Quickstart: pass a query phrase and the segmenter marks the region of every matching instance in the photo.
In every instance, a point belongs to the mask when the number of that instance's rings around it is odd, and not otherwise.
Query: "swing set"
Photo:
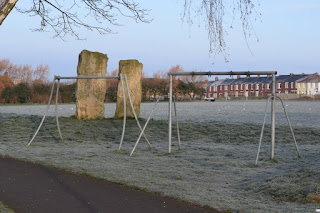
[[[275,95],[275,76],[278,72],[274,71],[239,71],[235,72],[232,71],[228,72],[180,72],[168,73],[169,77],[169,96],[168,119],[168,152],[171,153],[172,141],[172,107],[174,107],[175,119],[176,121],[177,133],[179,149],[181,149],[181,145],[178,119],[175,100],[173,96],[173,76],[189,76],[204,75],[208,76],[217,75],[226,75],[230,76],[237,75],[272,75],[272,91],[271,96],[267,100],[263,124],[261,131],[258,149],[258,151],[255,162],[257,165],[259,156],[265,125],[266,121],[267,109],[268,104],[271,99],[271,159],[274,159],[275,139],[275,102],[277,98],[281,101],[284,112],[293,138],[298,155],[298,157],[301,157],[291,124],[282,99]],[[51,92],[47,108],[38,128],[30,141],[27,146],[30,146],[33,141],[38,133],[45,119],[49,109],[51,102],[53,94],[55,84],[57,84],[55,105],[55,109],[56,121],[59,134],[62,141],[63,141],[62,133],[61,133],[58,116],[58,97],[60,80],[67,79],[117,79],[121,81],[121,87],[123,95],[123,110],[124,112],[122,133],[120,141],[119,151],[122,147],[125,132],[126,122],[126,102],[124,81],[126,85],[126,89],[131,108],[138,126],[141,131],[137,140],[130,154],[131,157],[143,135],[144,137],[150,147],[152,146],[144,132],[147,126],[155,111],[161,97],[158,98],[145,124],[142,128],[135,112],[132,101],[126,75],[120,75],[118,76],[86,76],[66,77],[54,76]]]

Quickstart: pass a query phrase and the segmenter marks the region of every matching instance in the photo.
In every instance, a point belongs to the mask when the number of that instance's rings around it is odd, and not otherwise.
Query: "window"
[[[256,90],[259,90],[259,84],[256,84]]]
[[[231,85],[231,90],[233,90],[233,85]]]
[[[228,85],[225,85],[225,90],[228,90]]]
[[[209,92],[213,91],[212,90],[212,87],[210,85],[209,87]]]
[[[277,89],[281,89],[281,83],[278,83],[277,86],[278,86]]]
[[[291,82],[291,87],[293,90],[294,86],[294,82]]]
[[[214,86],[214,91],[217,91],[217,86]]]
[[[235,85],[235,90],[238,90],[238,85]]]
[[[287,82],[285,82],[285,88],[289,88],[289,83]]]
[[[245,84],[245,90],[248,90],[248,84]]]
[[[312,83],[308,83],[308,87],[311,88],[312,88]]]
[[[264,90],[265,85],[263,83],[262,86],[262,90]]]
[[[266,84],[266,87],[269,91],[270,89],[270,84]]]
[[[302,86],[304,88],[306,88],[306,83],[303,83]]]
[[[243,84],[241,84],[240,89],[243,90]]]
[[[297,88],[300,88],[301,87],[301,83],[297,83]]]

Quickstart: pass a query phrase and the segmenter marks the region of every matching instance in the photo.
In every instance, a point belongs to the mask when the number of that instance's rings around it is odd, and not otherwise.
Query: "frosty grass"
[[[258,166],[254,166],[264,113],[265,101],[231,101],[226,102],[198,102],[178,103],[178,111],[182,150],[178,150],[175,127],[173,131],[173,152],[168,155],[168,124],[167,120],[168,103],[159,104],[153,120],[149,124],[146,130],[146,134],[154,148],[149,148],[146,141],[142,138],[133,156],[128,156],[140,132],[134,120],[127,121],[126,131],[122,150],[118,151],[122,128],[122,120],[77,121],[69,118],[75,112],[75,105],[59,105],[60,125],[65,142],[60,141],[56,126],[53,105],[50,110],[49,115],[35,140],[30,147],[25,147],[33,135],[41,120],[46,106],[42,105],[24,106],[0,106],[0,155],[33,162],[99,178],[172,197],[221,210],[249,212],[315,212],[320,206],[307,198],[307,194],[320,194],[320,102],[301,102],[291,101],[285,102],[295,133],[302,157],[298,159],[294,144],[280,104],[276,104],[276,135],[275,160],[270,160],[270,104],[268,108],[268,120],[262,144]],[[141,107],[142,127],[152,108],[153,103],[143,103]],[[105,117],[110,118],[114,115],[115,104],[106,104]]]

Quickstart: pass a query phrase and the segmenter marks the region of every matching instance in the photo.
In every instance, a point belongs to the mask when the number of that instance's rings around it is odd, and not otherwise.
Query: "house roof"
[[[209,85],[210,87],[213,82],[214,84],[214,81],[208,81],[206,85],[208,87]]]
[[[222,84],[223,85],[230,85],[247,84],[264,84],[273,82],[271,77],[247,77],[249,78],[245,78],[229,79],[225,79]]]
[[[310,75],[281,75],[276,77],[276,81],[277,83],[286,82],[295,82],[304,78],[308,77]]]
[[[316,73],[314,74],[305,76],[305,77],[298,80],[297,82],[301,82],[312,81],[316,80],[319,81],[320,79],[320,77],[318,73]]]
[[[229,79],[221,80],[210,82],[211,83],[209,86],[228,85],[250,84],[267,84],[272,83],[272,77],[246,77],[248,78],[243,78]],[[281,76],[276,76],[276,81],[277,83],[288,82],[295,82],[302,79],[306,78],[310,75],[279,75]]]
[[[214,81],[209,85],[212,86],[216,86],[220,85],[225,81],[223,80],[216,80],[218,81]]]

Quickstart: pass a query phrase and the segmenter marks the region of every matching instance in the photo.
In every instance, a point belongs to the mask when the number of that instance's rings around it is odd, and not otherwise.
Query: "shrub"
[[[14,89],[10,87],[6,87],[2,92],[2,93],[1,97],[4,98],[6,103],[10,103],[11,101],[15,96],[15,91]]]
[[[25,103],[30,99],[31,95],[31,91],[28,85],[29,84],[23,83],[18,84],[15,88],[15,93],[17,94],[18,102],[21,103]]]

